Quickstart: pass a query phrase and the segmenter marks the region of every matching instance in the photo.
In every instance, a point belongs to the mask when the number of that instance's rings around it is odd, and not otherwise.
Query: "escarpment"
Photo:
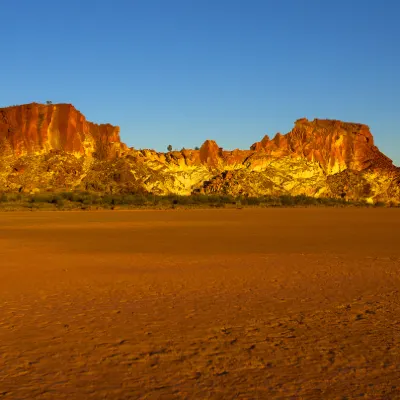
[[[119,133],[119,127],[108,124],[96,124],[87,121],[85,117],[73,106],[69,104],[45,105],[35,103],[4,108],[0,109],[0,139],[3,147],[9,147],[16,157],[54,151],[62,151],[80,156],[94,156],[99,159],[113,158],[119,152],[125,150],[126,146],[121,143]]]
[[[290,194],[294,195],[303,194],[316,197],[326,196],[369,201],[385,201],[400,202],[400,170],[375,146],[373,137],[367,125],[331,120],[316,119],[311,121],[304,118],[296,121],[293,129],[285,135],[278,133],[271,140],[268,135],[247,150],[224,151],[214,140],[206,140],[199,150],[185,149],[163,153],[152,150],[140,150],[129,148],[121,141],[119,127],[108,124],[97,124],[87,121],[83,114],[70,104],[32,104],[0,108],[0,192],[28,192],[79,190],[118,193],[150,192],[156,194],[182,194],[205,193],[253,196]]]

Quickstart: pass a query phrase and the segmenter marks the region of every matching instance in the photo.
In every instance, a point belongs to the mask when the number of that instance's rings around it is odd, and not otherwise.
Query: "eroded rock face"
[[[374,144],[373,137],[367,125],[352,123],[347,123],[335,120],[319,120],[309,121],[305,119],[296,120],[294,129],[286,135],[277,134],[271,141],[267,135],[261,142],[253,144],[251,148],[256,151],[263,151],[267,154],[276,157],[289,156],[299,156],[311,161],[318,162],[327,174],[334,174],[349,169],[361,171],[370,167],[393,168],[392,161],[380,152]]]
[[[267,136],[251,146],[250,150],[224,151],[214,140],[206,140],[199,150],[186,149],[164,153],[148,150],[129,149],[120,141],[119,128],[108,124],[99,125],[86,121],[85,117],[71,105],[65,104],[50,105],[31,104],[0,109],[0,191],[18,191],[31,193],[40,191],[75,190],[87,190],[116,193],[149,192],[156,194],[177,194],[206,193],[256,196],[289,194],[297,195],[341,197],[369,201],[387,201],[400,202],[400,170],[376,147],[371,133],[366,125],[330,120],[297,120],[292,131],[285,135],[277,134],[272,140]]]
[[[94,156],[99,159],[106,159],[115,157],[118,153],[127,148],[120,141],[119,128],[108,124],[99,125],[86,121],[85,117],[70,104],[46,105],[33,103],[25,105],[4,108],[0,109],[0,140],[3,148],[11,149],[16,157],[40,153],[46,153],[52,150],[62,151],[80,156]]]

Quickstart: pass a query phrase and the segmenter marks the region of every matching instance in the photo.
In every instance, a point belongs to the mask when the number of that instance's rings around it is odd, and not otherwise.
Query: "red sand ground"
[[[0,398],[9,399],[235,399],[400,399],[400,209],[312,209],[262,209],[178,211],[1,213],[0,222]]]

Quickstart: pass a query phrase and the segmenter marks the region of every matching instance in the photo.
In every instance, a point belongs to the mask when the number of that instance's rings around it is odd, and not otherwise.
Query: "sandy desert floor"
[[[270,209],[106,212],[33,212],[0,214],[0,399],[217,399],[400,399],[400,209],[310,209]]]

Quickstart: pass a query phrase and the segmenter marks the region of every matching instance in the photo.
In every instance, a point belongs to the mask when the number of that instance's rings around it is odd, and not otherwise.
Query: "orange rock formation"
[[[46,105],[34,103],[4,108],[0,109],[0,140],[8,142],[16,156],[21,156],[45,151],[58,150],[81,155],[93,155],[100,159],[114,157],[120,149],[124,150],[126,146],[120,143],[119,128],[108,124],[98,125],[87,121],[83,115],[70,104]]]
[[[108,124],[98,125],[87,121],[81,113],[69,104],[46,105],[34,103],[0,109],[0,191],[12,191],[35,192],[43,190],[88,190],[122,192],[144,191],[160,194],[218,193],[255,196],[284,194],[318,196],[338,196],[369,201],[389,201],[400,202],[400,171],[374,144],[373,137],[367,125],[330,120],[297,120],[292,131],[285,135],[278,134],[271,140],[267,135],[259,142],[253,144],[249,150],[224,151],[214,140],[206,140],[199,150],[186,149],[166,153],[130,148],[120,141],[119,128]]]
[[[252,150],[265,153],[275,157],[294,155],[303,157],[309,161],[317,161],[325,171],[330,174],[349,169],[360,171],[372,167],[393,168],[392,161],[380,152],[374,144],[373,137],[367,125],[343,122],[335,120],[324,120],[316,119],[312,122],[304,118],[296,121],[294,129],[286,135],[277,134],[271,141],[267,135],[260,141],[251,146]]]

